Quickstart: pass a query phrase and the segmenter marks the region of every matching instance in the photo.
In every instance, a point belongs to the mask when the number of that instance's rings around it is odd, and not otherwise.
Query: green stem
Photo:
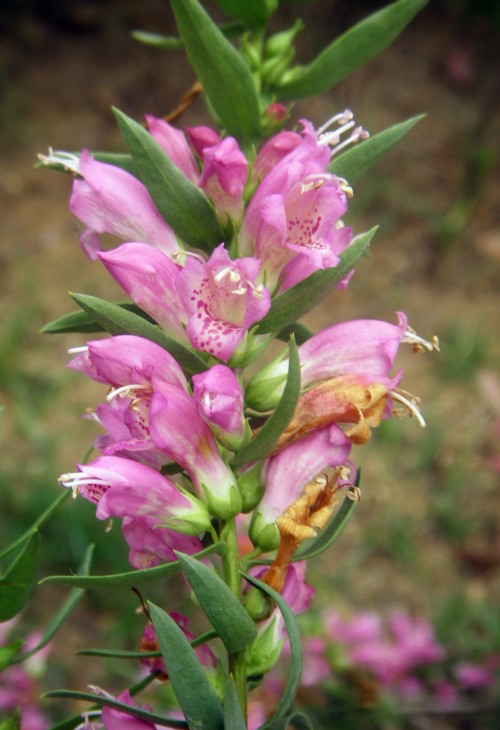
[[[237,541],[236,520],[233,518],[226,522],[221,532],[221,538],[226,544],[228,549],[222,555],[225,581],[235,596],[241,601],[241,586],[242,582],[240,561]],[[240,703],[243,715],[246,719],[247,713],[247,695],[246,672],[245,651],[228,655],[229,672],[233,677],[235,684],[236,690]]]

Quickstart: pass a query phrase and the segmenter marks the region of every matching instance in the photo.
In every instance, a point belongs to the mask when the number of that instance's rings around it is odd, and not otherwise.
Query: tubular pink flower
[[[157,526],[163,526],[190,535],[196,535],[206,531],[210,524],[208,514],[203,504],[193,496],[183,492],[171,481],[152,468],[131,460],[115,456],[102,456],[87,464],[78,465],[79,472],[62,475],[59,480],[62,485],[76,490],[89,501],[97,505],[96,518],[103,520],[112,517],[147,517],[155,520]]]
[[[150,133],[160,145],[174,164],[183,172],[186,177],[194,183],[198,185],[200,174],[191,150],[183,132],[160,118],[156,118],[150,115],[146,115],[147,128]]]
[[[282,515],[287,508],[299,499],[306,485],[328,468],[346,465],[352,445],[340,427],[334,425],[319,430],[292,444],[276,455],[266,461],[264,469],[265,490],[263,498],[255,510],[250,529],[251,540],[268,550],[270,543],[279,543],[279,535],[275,520]]]
[[[362,376],[365,382],[376,381],[387,378],[393,366],[400,344],[408,333],[407,317],[398,311],[398,324],[394,325],[380,320],[355,320],[334,325],[313,336],[298,348],[301,365],[301,385],[304,390],[315,383],[341,376]],[[282,394],[288,368],[288,360],[278,359],[254,376],[249,383],[246,392],[248,403],[254,408],[265,410],[275,406]]]
[[[267,143],[257,158],[253,179],[265,173],[248,206],[239,238],[240,250],[246,254],[251,253],[261,259],[263,264],[262,277],[267,286],[274,291],[279,283],[284,290],[317,270],[337,266],[338,256],[351,241],[350,233],[339,234],[340,220],[347,209],[346,194],[353,195],[345,181],[327,171],[333,153],[328,144],[337,142],[341,133],[352,126],[352,114],[345,112],[332,120],[344,124],[334,133],[316,132],[309,121],[302,120],[303,130],[300,141],[289,133],[281,133]],[[289,269],[297,256],[300,260],[293,267],[293,271],[283,271],[285,265]],[[286,284],[280,281],[287,273]]]
[[[237,377],[231,369],[224,365],[216,365],[202,373],[193,376],[193,396],[198,408],[198,411],[203,419],[211,428],[218,441],[234,451],[242,446],[245,435],[245,422],[243,410],[243,391]]]
[[[203,157],[203,152],[207,147],[211,147],[220,143],[222,139],[218,133],[211,128],[204,126],[198,126],[194,127],[190,127],[186,128],[186,135],[190,143],[197,155],[201,158]]]
[[[194,347],[217,357],[224,361],[228,360],[245,337],[249,327],[264,316],[270,308],[270,293],[261,285],[256,285],[255,280],[259,272],[260,262],[254,258],[247,258],[231,260],[222,243],[214,251],[206,263],[194,257],[188,257],[186,264],[179,276],[177,286],[183,305],[190,315],[187,327],[187,333]]]
[[[152,399],[149,420],[151,437],[156,447],[162,450],[188,473],[192,480],[197,494],[207,504],[210,511],[223,519],[227,519],[241,511],[241,499],[234,476],[220,457],[214,437],[209,427],[199,414],[194,400],[180,388],[173,386],[167,386],[160,391],[154,394]]]
[[[147,721],[134,717],[114,708],[104,706],[102,709],[102,720],[105,730],[159,730],[159,726]],[[132,698],[128,689],[117,696],[117,700],[132,707],[139,707]],[[149,705],[145,704],[140,706],[143,709],[152,712],[152,709]]]
[[[188,317],[185,309],[181,302],[176,288],[180,273],[180,268],[167,256],[147,244],[132,242],[122,245],[113,251],[99,253],[99,257],[109,272],[131,299],[160,325],[168,335],[182,343],[190,343],[184,327]]]
[[[248,162],[234,138],[227,137],[217,144],[203,148],[203,170],[199,184],[206,194],[213,202],[217,210],[222,216],[223,221],[228,218],[237,221],[241,218],[243,210],[243,193],[248,175]]]
[[[70,210],[87,226],[87,230],[82,236],[81,243],[84,250],[90,258],[95,258],[96,252],[100,248],[96,234],[108,233],[126,240],[139,240],[153,245],[168,255],[175,253],[180,247],[172,230],[158,211],[144,185],[131,174],[117,167],[96,161],[85,149],[79,159],[79,171],[83,179],[75,179],[70,200]]]

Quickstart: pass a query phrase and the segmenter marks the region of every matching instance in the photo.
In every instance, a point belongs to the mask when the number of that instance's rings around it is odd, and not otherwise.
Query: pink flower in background
[[[120,710],[113,708],[104,706],[102,709],[102,722],[106,730],[159,730],[159,726],[147,721],[129,715]],[[152,712],[152,708],[148,705],[138,705],[132,698],[127,689],[116,697],[117,700],[132,707],[137,707]],[[101,694],[108,694],[103,692]]]
[[[245,339],[247,331],[254,323],[263,318],[270,308],[270,294],[264,287],[255,283],[260,267],[260,262],[254,258],[247,258],[232,260],[221,243],[214,251],[206,263],[192,256],[188,258],[178,280],[178,290],[185,308],[189,314],[187,332],[192,344],[196,349],[204,351],[226,362]]]
[[[70,209],[87,227],[80,240],[83,249],[90,258],[96,258],[96,253],[101,250],[98,234],[108,233],[125,240],[136,240],[151,244],[170,256],[179,250],[180,246],[173,231],[158,211],[144,185],[133,175],[115,166],[96,161],[87,151],[82,151],[78,166],[78,171],[83,179],[75,179],[70,200]]]

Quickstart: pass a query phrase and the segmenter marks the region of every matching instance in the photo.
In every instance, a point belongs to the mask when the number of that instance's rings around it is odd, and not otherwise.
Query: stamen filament
[[[390,390],[389,394],[393,399],[405,405],[409,412],[416,417],[421,427],[426,428],[426,423],[421,413],[416,405],[408,399],[396,391]]]

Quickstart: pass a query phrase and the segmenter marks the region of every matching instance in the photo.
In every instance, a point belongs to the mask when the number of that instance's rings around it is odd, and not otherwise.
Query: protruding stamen
[[[247,287],[242,284],[240,284],[238,288],[230,291],[231,294],[237,295],[241,296],[247,293],[248,290]]]
[[[47,155],[38,154],[38,159],[45,165],[61,165],[64,170],[78,174],[80,174],[79,163],[79,156],[73,153],[57,150],[55,151],[49,147]]]
[[[348,146],[357,142],[361,139],[365,139],[370,136],[368,132],[361,127],[357,127],[350,136],[350,137],[335,146],[332,150],[332,156],[336,154],[341,150]]]
[[[111,389],[109,393],[107,394],[106,399],[109,402],[116,397],[121,396],[129,397],[133,398],[137,396],[137,391],[146,391],[150,390],[150,385],[128,384],[117,388]]]
[[[186,261],[189,256],[194,258],[199,261],[203,264],[206,264],[206,259],[202,255],[195,252],[180,249],[170,254],[170,258],[181,267],[185,266]]]
[[[345,179],[341,178],[339,178],[339,186],[341,190],[345,193],[347,197],[352,198],[353,196],[353,190],[352,188]]]
[[[415,352],[434,351],[440,352],[440,350],[438,337],[434,335],[430,342],[421,337],[410,327],[408,327],[402,339],[402,342],[411,344],[413,349]]]
[[[319,144],[328,145],[339,145],[341,135],[345,132],[354,127],[355,123],[353,120],[341,126],[339,129],[338,129],[321,135],[318,139]]]
[[[83,352],[87,352],[89,348],[87,347],[89,346],[78,346],[80,347],[76,347],[68,349],[68,354],[77,354]]]
[[[403,404],[409,411],[410,415],[414,415],[417,419],[421,427],[426,427],[426,423],[416,403],[410,400],[397,391],[392,390],[388,393],[393,399]]]
[[[328,120],[322,126],[318,128],[317,133],[318,138],[330,127],[334,124],[338,124],[343,125],[352,120],[354,115],[351,110],[347,109],[342,112],[335,115]]]

